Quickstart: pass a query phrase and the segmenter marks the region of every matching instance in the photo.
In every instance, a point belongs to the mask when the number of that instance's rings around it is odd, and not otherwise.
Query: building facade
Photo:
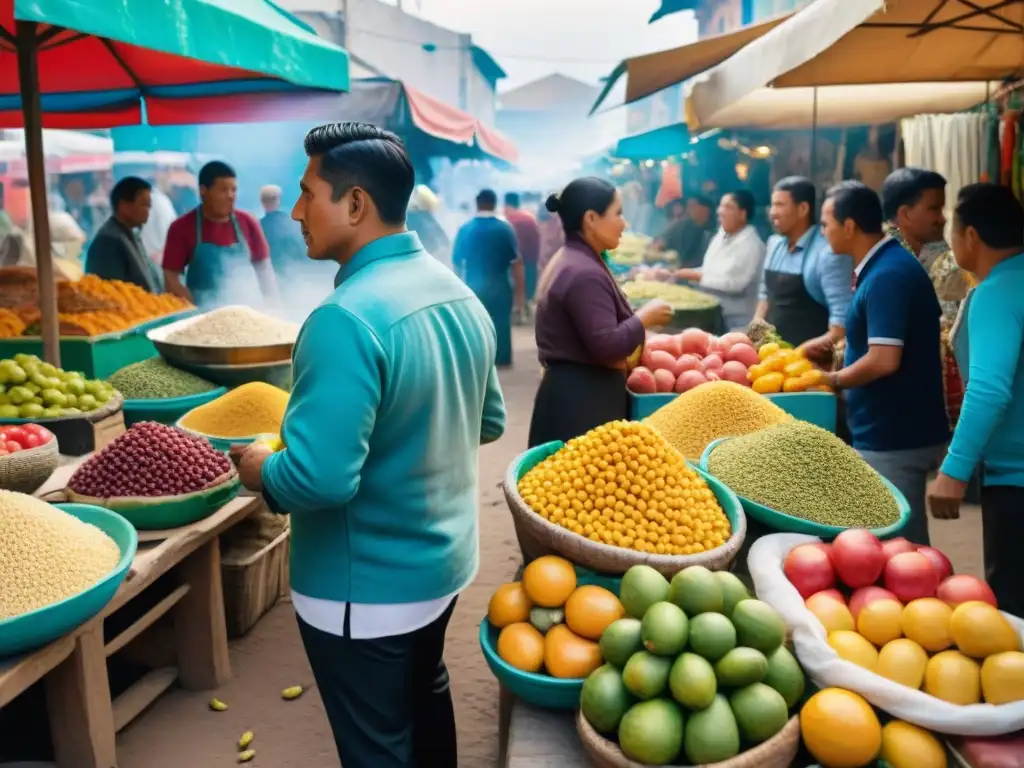
[[[794,11],[811,0],[705,0],[697,8],[695,14],[698,21],[700,39],[728,33],[748,24]]]

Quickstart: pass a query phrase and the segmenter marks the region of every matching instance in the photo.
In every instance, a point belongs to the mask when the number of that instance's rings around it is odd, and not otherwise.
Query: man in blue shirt
[[[497,366],[505,367],[512,365],[512,309],[525,309],[525,272],[519,254],[515,232],[511,224],[497,216],[497,195],[493,190],[483,189],[476,198],[477,215],[459,229],[453,248],[453,267],[482,302],[491,317],[497,333]]]
[[[334,291],[305,321],[294,349],[293,387],[281,434],[285,448],[275,453],[258,444],[239,453],[239,475],[246,488],[262,492],[270,509],[291,514],[291,586],[301,635],[345,768],[455,767],[457,763],[455,722],[443,653],[446,628],[459,593],[473,580],[478,567],[477,472],[479,445],[500,438],[505,428],[505,409],[495,370],[495,330],[478,298],[448,269],[425,251],[416,235],[405,230],[405,215],[414,184],[414,169],[403,144],[394,134],[363,123],[338,123],[312,129],[304,141],[309,160],[292,215],[300,223],[310,259],[340,264]]]
[[[948,435],[939,340],[940,307],[927,274],[916,258],[893,238],[883,235],[882,205],[876,193],[861,182],[843,182],[830,190],[822,210],[822,230],[836,254],[849,254],[855,266],[856,286],[846,319],[846,351],[844,368],[828,375],[828,383],[838,391],[844,390],[853,446],[869,464],[903,493],[911,508],[911,518],[903,533],[910,541],[924,545],[929,543],[925,495],[928,475],[940,462]]]
[[[979,462],[984,466],[982,500],[985,575],[1003,610],[1017,616],[1024,615],[1024,562],[1019,547],[1024,536],[1024,296],[1024,209],[1009,188],[990,184],[972,184],[961,189],[953,221],[952,246],[958,266],[976,276],[980,283],[968,297],[950,337],[967,390],[955,432],[939,474],[929,490],[933,516],[942,519],[956,519],[970,478]]]
[[[766,255],[755,320],[765,320],[775,326],[782,339],[796,347],[812,341],[812,346],[835,343],[843,337],[846,314],[851,294],[852,264],[848,256],[835,256],[815,225],[815,188],[811,180],[801,177],[787,177],[777,183],[772,193],[770,217],[778,235],[770,238],[766,247]]]

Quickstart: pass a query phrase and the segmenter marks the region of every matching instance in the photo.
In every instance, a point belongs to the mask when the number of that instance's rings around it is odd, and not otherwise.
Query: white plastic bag
[[[748,566],[758,598],[774,607],[783,617],[791,631],[796,654],[807,675],[820,687],[839,687],[858,693],[871,703],[895,717],[939,733],[969,736],[996,736],[1024,729],[1024,701],[1001,705],[978,704],[965,706],[955,705],[889,680],[841,658],[828,644],[823,626],[805,606],[802,597],[783,573],[783,562],[790,550],[799,545],[820,541],[816,537],[799,534],[776,534],[762,537],[750,547]],[[1024,635],[1024,621],[1004,613],[1020,634]]]

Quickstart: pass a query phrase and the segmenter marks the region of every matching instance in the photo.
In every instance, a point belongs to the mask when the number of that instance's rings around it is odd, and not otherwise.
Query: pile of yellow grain
[[[0,490],[0,621],[59,602],[82,592],[110,574],[121,558],[119,547],[108,535],[93,525],[83,522],[53,506],[29,495]]]
[[[673,447],[690,460],[699,460],[706,447],[716,439],[745,435],[773,425],[790,422],[794,418],[763,396],[742,385],[724,380],[703,384],[682,394],[647,418],[645,422],[659,431]]]
[[[224,438],[243,438],[266,433],[279,434],[289,399],[287,392],[264,382],[250,382],[228,392],[220,397],[189,412],[182,418],[180,425],[185,428],[208,436]]]

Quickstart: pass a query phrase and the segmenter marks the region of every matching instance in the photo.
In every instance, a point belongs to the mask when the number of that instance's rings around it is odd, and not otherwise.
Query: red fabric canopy
[[[476,121],[473,116],[438,99],[403,83],[413,123],[422,131],[436,138],[469,145],[473,142],[476,131]]]
[[[489,127],[477,120],[476,129],[476,137],[480,147],[487,153],[512,165],[518,161],[519,155],[517,147],[512,139],[496,129]]]

